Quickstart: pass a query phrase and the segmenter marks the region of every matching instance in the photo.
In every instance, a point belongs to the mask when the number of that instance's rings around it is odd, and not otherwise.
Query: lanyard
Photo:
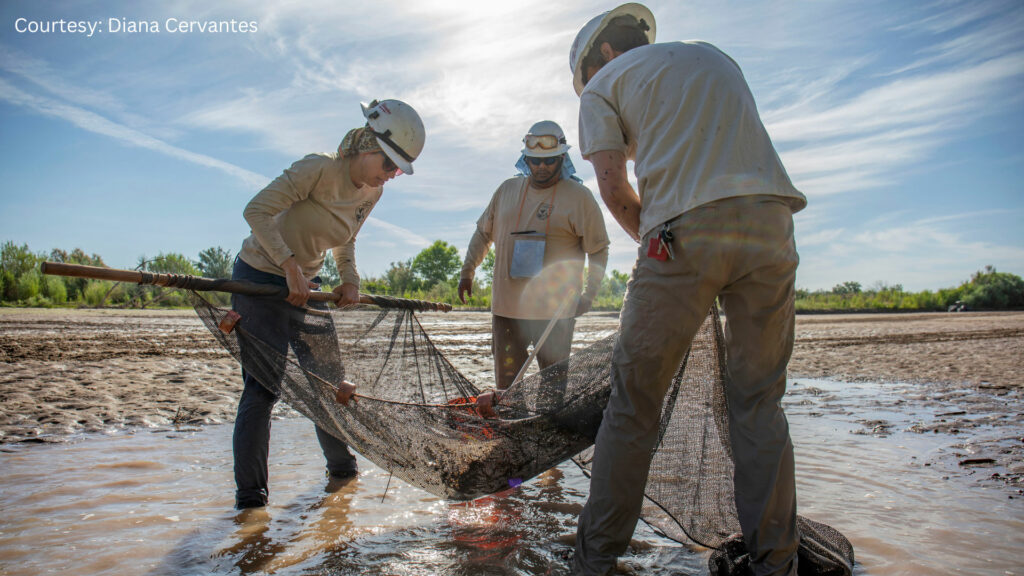
[[[514,229],[518,232],[522,212],[526,197],[528,193],[529,185],[529,178],[524,183],[521,202],[519,208],[516,225]],[[553,214],[558,183],[557,182],[553,188],[550,198],[551,208],[546,223],[545,232],[545,236],[547,236]]]

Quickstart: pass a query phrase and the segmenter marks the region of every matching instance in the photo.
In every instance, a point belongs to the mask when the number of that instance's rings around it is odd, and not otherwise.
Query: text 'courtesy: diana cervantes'
[[[69,20],[65,19],[47,20],[37,20],[20,17],[14,20],[14,31],[19,34],[79,34],[90,38],[100,34],[214,34],[255,33],[259,31],[258,22],[253,20],[200,20],[172,17],[161,20],[140,20],[121,17],[113,17],[97,20]]]

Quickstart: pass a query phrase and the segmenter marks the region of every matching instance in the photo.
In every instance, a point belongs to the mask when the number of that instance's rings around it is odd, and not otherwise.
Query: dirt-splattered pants
[[[611,394],[596,441],[589,498],[580,516],[574,570],[580,574],[612,574],[617,557],[625,551],[639,517],[663,401],[671,379],[717,295],[726,318],[727,363],[730,376],[727,391],[731,442],[735,461],[735,499],[741,525],[756,574],[796,574],[797,533],[793,451],[787,421],[780,404],[786,385],[786,367],[791,355],[794,335],[794,281],[798,262],[790,207],[774,196],[749,196],[722,200],[692,209],[672,221],[674,260],[660,261],[647,256],[648,237],[658,234],[658,229],[644,237],[622,307],[620,333],[613,355]]]
[[[550,320],[541,320],[521,319],[493,316],[492,321],[492,349],[494,357],[496,388],[507,389],[513,382],[520,369],[529,357],[529,346],[538,342]],[[566,318],[557,321],[536,356],[539,367],[543,370],[563,361],[569,356],[575,323],[575,318]]]

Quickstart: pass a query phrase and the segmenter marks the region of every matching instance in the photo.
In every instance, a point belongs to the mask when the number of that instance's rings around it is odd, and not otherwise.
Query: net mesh
[[[572,354],[566,361],[527,377],[503,393],[496,420],[479,418],[472,406],[481,389],[459,372],[434,345],[413,310],[389,307],[395,303],[381,300],[382,307],[361,307],[330,311],[293,308],[289,347],[277,351],[247,332],[244,318],[228,333],[218,328],[228,313],[192,292],[195,309],[216,339],[266,388],[378,466],[413,485],[445,499],[466,500],[511,488],[571,458],[589,475],[593,443],[611,389],[610,370],[615,334]],[[674,378],[664,401],[657,446],[652,459],[642,515],[644,521],[669,538],[717,549],[708,564],[715,574],[743,574],[747,569],[738,519],[733,498],[733,463],[727,424],[723,337],[717,309],[712,307]],[[853,547],[837,530],[801,517],[800,574],[852,574]],[[343,378],[358,385],[359,400],[345,408],[335,401],[336,386]]]

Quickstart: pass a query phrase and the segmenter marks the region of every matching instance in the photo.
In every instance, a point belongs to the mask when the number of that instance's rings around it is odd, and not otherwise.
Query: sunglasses
[[[560,139],[553,135],[537,135],[529,134],[524,137],[524,143],[528,149],[536,149],[549,150],[557,148],[561,144],[565,143],[564,137]]]
[[[386,154],[382,153],[384,160],[382,166],[385,172],[393,172],[398,170],[398,167]]]
[[[549,166],[554,164],[562,158],[559,155],[554,157],[541,158],[535,157],[526,157],[527,162],[532,165],[544,165]]]

